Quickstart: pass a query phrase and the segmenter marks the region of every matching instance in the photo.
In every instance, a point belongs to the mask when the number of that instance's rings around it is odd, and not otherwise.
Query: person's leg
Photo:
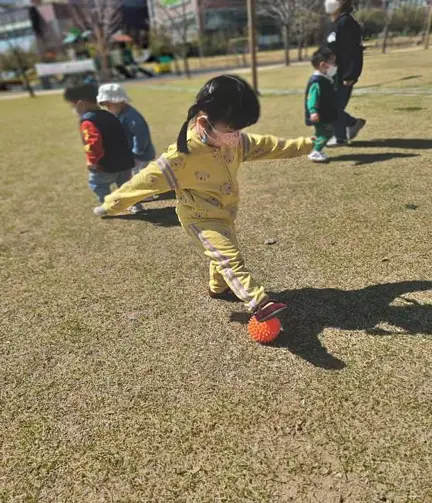
[[[206,221],[188,225],[185,229],[199,247],[211,261],[209,286],[211,291],[215,293],[222,293],[229,287],[240,300],[244,302],[250,311],[256,311],[259,306],[269,301],[268,297],[263,288],[256,283],[246,268],[242,257],[239,251],[235,230],[231,225],[222,221]]]
[[[352,86],[345,86],[341,83],[336,91],[336,100],[338,112],[338,118],[334,125],[334,134],[337,140],[341,142],[346,142],[347,136],[346,128],[352,126],[356,123],[356,119],[347,113],[345,110],[350,100],[353,88]]]
[[[331,137],[333,133],[333,129],[331,125],[327,124],[315,124],[315,135],[316,139],[314,141],[314,151],[321,152],[324,148]]]
[[[122,185],[130,180],[132,176],[132,171],[130,170],[127,170],[123,171],[116,173],[116,185],[117,185],[119,189]]]
[[[88,184],[90,188],[96,195],[101,203],[103,203],[106,196],[111,193],[111,186],[116,180],[116,173],[109,173],[94,171],[89,171]]]
[[[209,278],[210,276],[209,286],[210,292],[217,294],[221,294],[229,289],[229,287],[225,280],[223,276],[218,270],[218,263],[212,259],[209,266]]]

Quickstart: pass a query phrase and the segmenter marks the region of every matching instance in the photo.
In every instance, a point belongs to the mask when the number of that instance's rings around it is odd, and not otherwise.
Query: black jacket
[[[102,147],[99,153],[100,157],[98,164],[103,172],[114,173],[132,169],[135,164],[134,158],[132,153],[125,133],[123,127],[118,119],[112,114],[104,110],[99,110],[86,113],[81,118],[81,123],[88,121],[94,124],[102,140]]]
[[[338,116],[336,101],[335,88],[333,82],[325,76],[314,74],[310,79],[306,88],[305,103],[305,121],[307,126],[316,125],[310,119],[310,114],[307,103],[309,91],[313,83],[318,83],[320,87],[320,98],[318,106],[318,112],[320,116],[320,123],[328,124],[334,122]]]
[[[343,13],[336,21],[332,23],[327,38],[327,46],[336,54],[336,61],[338,68],[338,76],[339,82],[348,81],[352,81],[357,82],[362,72],[363,66],[363,56],[362,33],[361,28],[359,24],[352,15],[348,13]]]

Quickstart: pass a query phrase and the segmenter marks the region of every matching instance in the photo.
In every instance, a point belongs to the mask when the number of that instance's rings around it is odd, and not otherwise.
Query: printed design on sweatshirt
[[[143,179],[143,182],[148,185],[151,186],[155,185],[157,182],[157,178],[155,175],[151,174],[146,174]]]
[[[327,40],[328,44],[336,42],[336,32],[332,32],[328,35]]]
[[[201,171],[196,171],[195,174],[196,179],[201,182],[205,182],[209,180],[210,176],[211,175],[207,172]]]
[[[231,150],[224,153],[223,156],[224,161],[228,164],[232,164],[234,162],[235,156],[234,152],[235,151]]]
[[[90,135],[88,128],[85,127],[82,131],[84,141],[87,142],[88,142]]]
[[[193,214],[194,218],[199,219],[204,219],[208,217],[208,212],[204,210],[198,210],[200,211],[195,211]]]
[[[221,186],[220,185],[220,190],[224,195],[228,195],[232,194],[233,190],[232,185],[231,183],[226,183]]]
[[[170,160],[170,164],[173,171],[179,171],[183,169],[185,167],[186,163],[183,157],[177,157],[175,158]]]

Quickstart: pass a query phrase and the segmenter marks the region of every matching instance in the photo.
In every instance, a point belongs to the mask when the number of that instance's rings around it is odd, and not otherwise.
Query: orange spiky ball
[[[282,330],[282,327],[279,319],[275,318],[265,322],[258,322],[254,315],[250,320],[248,326],[248,331],[251,338],[255,341],[262,344],[267,344],[273,342],[278,336]]]

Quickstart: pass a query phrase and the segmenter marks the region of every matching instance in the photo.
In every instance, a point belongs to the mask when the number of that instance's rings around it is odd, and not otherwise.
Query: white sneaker
[[[326,146],[329,147],[334,147],[343,146],[347,144],[347,141],[345,140],[339,140],[334,136],[327,142]]]
[[[357,119],[355,124],[353,126],[349,127],[346,128],[348,141],[350,141],[357,137],[357,136],[361,130],[366,124],[366,120],[362,119]]]
[[[93,209],[93,212],[96,216],[101,217],[105,216],[108,214],[107,212],[102,205],[100,206],[98,206]]]
[[[328,156],[323,152],[318,151],[314,151],[308,156],[309,160],[310,160],[314,162],[327,162],[328,160]]]
[[[145,211],[143,206],[142,203],[138,203],[128,208],[131,214],[135,215]]]

